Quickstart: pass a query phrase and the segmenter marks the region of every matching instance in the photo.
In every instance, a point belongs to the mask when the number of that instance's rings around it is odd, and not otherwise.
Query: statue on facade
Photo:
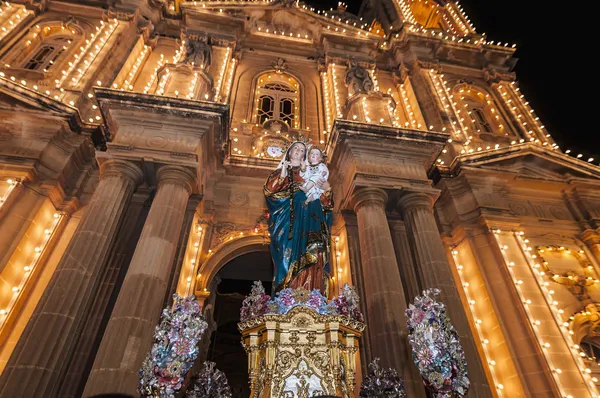
[[[205,68],[209,66],[211,62],[211,47],[207,42],[196,39],[188,38],[186,40],[185,55],[182,62],[194,66],[199,66]]]
[[[307,160],[307,144],[303,141],[295,141],[289,146],[276,170],[271,173],[263,187],[269,213],[269,231],[271,238],[270,249],[275,268],[273,290],[277,292],[286,288],[301,288],[311,291],[316,288],[327,297],[329,296],[330,266],[330,231],[332,223],[333,196],[329,182],[320,179],[316,185],[324,191],[317,200],[307,202],[307,195],[300,188],[305,181],[301,174],[303,165]]]
[[[368,70],[362,66],[354,59],[350,59],[348,63],[348,69],[345,75],[345,82],[349,90],[350,94],[354,95],[359,94],[367,94],[373,91],[375,88],[374,82]]]

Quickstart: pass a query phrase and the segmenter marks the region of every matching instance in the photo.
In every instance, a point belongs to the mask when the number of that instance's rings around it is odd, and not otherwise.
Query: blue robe
[[[269,231],[271,238],[270,249],[275,268],[273,288],[275,292],[288,287],[298,288],[302,287],[308,290],[319,289],[327,298],[330,275],[330,233],[332,222],[333,197],[330,190],[323,194],[320,199],[306,203],[306,194],[298,188],[304,181],[300,175],[298,167],[293,167],[288,177],[284,179],[280,178],[281,169],[272,172],[265,185],[264,189],[269,215]]]

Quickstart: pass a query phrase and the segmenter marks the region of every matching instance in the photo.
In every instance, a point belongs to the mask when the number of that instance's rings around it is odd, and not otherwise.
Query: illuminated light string
[[[112,24],[109,24],[109,28],[104,34],[104,36],[101,35],[99,30],[94,41],[94,47],[88,55],[87,53],[88,59],[83,59],[84,68],[77,68],[77,76],[72,78],[71,79],[73,83],[72,86],[75,87],[80,81],[85,74],[89,69],[99,54],[103,49],[110,38],[117,28],[118,24],[118,20],[115,18]],[[97,43],[99,40],[100,44]]]
[[[192,293],[193,283],[193,279],[194,275],[198,262],[201,248],[200,248],[203,230],[203,226],[199,225],[195,229],[195,234],[191,237],[189,241],[192,246],[190,249],[192,254],[188,266],[189,270],[189,274],[186,280],[186,297]],[[202,274],[198,274],[196,278],[201,278]]]
[[[413,24],[417,24],[417,22],[411,10],[409,3],[406,2],[408,1],[401,0],[397,0],[397,2],[400,8],[400,11],[404,20],[408,22]]]
[[[281,36],[285,38],[287,37],[291,38],[296,39],[312,40],[307,33],[303,32],[301,33],[297,33],[282,31],[277,31],[277,29],[271,28],[264,28],[259,26],[257,29],[258,32],[269,34],[275,36]]]
[[[164,54],[160,54],[160,57],[153,72],[151,73],[150,74],[150,78],[144,88],[144,94],[147,94],[150,90],[154,83],[157,77],[158,70],[164,65]]]
[[[342,291],[341,290],[342,277],[343,269],[341,265],[341,251],[338,250],[338,246],[340,239],[339,237],[335,237],[333,241],[334,245],[334,251],[336,254],[336,261],[335,265],[336,267],[337,283],[338,291]],[[335,281],[335,275],[331,278]]]
[[[235,75],[236,64],[237,62],[236,58],[232,56],[230,63],[229,72],[229,74],[225,90],[225,93],[223,99],[224,104],[228,101],[230,93],[232,88],[234,75]]]
[[[170,76],[170,69],[166,68],[164,73],[161,77],[158,84],[156,92],[157,95],[163,95],[165,91],[165,88]],[[172,59],[171,63],[176,64],[182,59],[185,53],[185,40],[182,40],[181,46],[177,49],[175,54]],[[159,65],[163,60],[163,56],[161,53],[161,60],[159,61]]]
[[[339,94],[337,78],[336,71],[336,65],[337,64],[333,63],[330,68],[331,72],[332,83],[334,91],[334,105],[337,115],[338,119],[343,117],[343,115],[341,111],[341,105],[340,94]]]
[[[8,185],[7,189],[1,197],[0,195],[0,208],[2,207],[9,197],[11,193],[19,182],[18,180],[9,178],[9,179],[5,180]]]
[[[150,54],[150,46],[144,45],[143,50],[139,54],[134,64],[128,74],[127,77],[121,85],[121,90],[128,90],[130,91],[134,89],[132,84],[142,63],[146,60],[146,55]],[[118,84],[114,83],[112,88],[118,88]]]
[[[225,73],[229,62],[229,58],[231,53],[231,48],[227,47],[226,52],[223,58],[222,63],[221,70],[220,70],[218,82],[215,91],[214,100],[215,102],[219,102],[220,98],[221,89]]]
[[[90,60],[86,59],[86,55],[93,45],[96,52],[92,50],[89,57],[93,60],[97,54],[106,43],[106,38],[102,37],[102,43],[101,48],[98,44],[94,44],[102,35],[107,27],[107,23],[100,21],[100,26],[95,28],[96,33],[91,33],[89,38],[85,39],[85,45],[80,47],[80,51],[79,54],[74,54],[74,61],[69,61],[68,63],[69,67],[65,70],[61,71],[61,78],[55,80],[56,88],[61,88],[67,79],[76,68],[79,73],[77,77],[72,77],[71,80],[74,87],[83,75],[89,68],[91,64]],[[108,24],[109,27],[107,37],[109,37],[116,28],[119,22],[115,19],[113,24]],[[84,64],[83,68],[79,67],[82,63]]]
[[[551,138],[550,133],[544,133],[545,126],[540,123],[539,117],[535,115],[533,110],[528,101],[526,101],[524,95],[520,93],[520,88],[516,87],[516,82],[512,81],[508,87],[513,93],[514,97],[516,97],[521,104],[528,112],[529,117],[534,124],[540,136],[546,141],[551,141],[545,138]]]
[[[412,128],[416,128],[417,124],[417,122],[414,116],[414,112],[412,111],[410,103],[408,98],[407,93],[404,87],[404,84],[400,84],[400,91],[403,104],[406,111],[407,117],[408,115],[409,122],[404,122],[406,123],[410,123],[410,124]]]
[[[35,252],[33,260],[28,265],[23,267],[23,275],[20,283],[12,287],[12,296],[7,306],[1,309],[0,310],[0,330],[4,327],[8,318],[11,316],[13,309],[30,277],[37,267],[44,253],[46,248],[58,226],[64,217],[58,213],[54,213],[52,221],[44,231],[44,236],[43,240],[34,250]]]
[[[457,257],[459,252],[451,247],[450,248],[451,252],[460,280],[464,292],[467,299],[472,317],[475,323],[475,327],[484,352],[485,358],[498,394],[501,398],[504,387],[503,383],[500,383],[496,374],[495,369],[496,362],[493,360],[489,347],[490,342],[485,337],[483,321],[477,315],[475,306],[476,302],[469,290],[470,285],[463,273],[463,265],[461,265]]]
[[[514,118],[518,123],[518,125],[526,136],[531,136],[535,132],[529,127],[529,123],[527,120],[527,116],[523,114],[521,109],[519,109],[518,105],[525,106],[521,103],[521,99],[519,97],[511,95],[511,92],[505,88],[505,85],[501,84],[496,86],[495,87],[503,101],[505,102],[506,106],[510,111]],[[535,141],[535,137],[530,137],[527,141]],[[556,146],[552,146],[553,149],[556,149]]]
[[[524,237],[524,232],[520,231],[512,234],[519,246],[529,270],[534,277],[537,286],[540,290],[548,308],[567,346],[573,361],[587,385],[586,387],[593,397],[600,397],[594,382],[590,375],[591,371],[585,364],[578,354],[578,345],[574,343],[571,336],[575,333],[569,328],[569,323],[561,318],[565,311],[557,307],[558,303],[553,297],[554,291],[548,288],[549,282],[543,280],[544,273],[539,270],[540,266],[536,261],[537,256],[530,253],[534,249],[528,245],[529,240]],[[508,246],[502,244],[500,237],[502,231],[498,229],[492,229],[493,232],[514,285],[518,293],[533,330],[539,342],[542,351],[563,397],[574,398],[567,394],[561,379],[570,380],[568,376],[563,374],[562,370],[554,364],[547,349],[551,346],[541,336],[540,327],[541,321],[535,319],[529,307],[531,300],[527,299],[521,287],[524,282],[515,275],[514,268],[517,264],[508,258],[507,252]]]
[[[325,103],[325,107],[327,126],[327,130],[331,132],[332,126],[332,120],[330,100],[331,93],[329,87],[327,74],[324,72],[321,73],[321,78],[324,94]]]
[[[445,101],[441,100],[450,118],[455,137],[460,133],[465,137],[465,141],[469,140],[465,127],[459,117],[456,107],[457,103],[453,100],[453,96],[450,92],[444,79],[444,74],[437,74],[432,68],[429,73],[440,98],[444,98]],[[460,128],[457,130],[457,123]]]
[[[367,108],[366,99],[364,96],[361,101],[362,108],[365,119],[365,120],[367,123],[371,123],[371,119],[370,119],[368,110]]]
[[[452,3],[448,3],[447,7],[446,7],[448,11],[451,16],[458,24],[461,30],[466,34],[472,34],[476,33],[474,27],[469,19],[463,11],[461,6],[457,2],[456,4]]]
[[[0,40],[4,39],[7,36],[18,26],[26,20],[29,16],[35,13],[20,5],[13,5],[9,2],[4,2],[0,4],[0,18],[4,17],[5,19],[0,27]]]
[[[578,350],[574,349],[575,343],[572,337],[574,333],[571,329],[568,320],[562,320],[563,309],[558,308],[558,302],[553,298],[554,290],[549,288],[550,283],[544,280],[546,273],[540,269],[538,257],[536,254],[532,254],[533,249],[529,244],[529,240],[524,236],[524,232],[513,233],[518,242],[525,257],[532,273],[535,277],[537,283],[542,292],[548,306],[550,308],[555,321],[559,329],[579,370],[581,375],[588,385],[588,390],[593,396],[598,397],[599,393],[590,375],[591,371],[586,365],[580,355]]]

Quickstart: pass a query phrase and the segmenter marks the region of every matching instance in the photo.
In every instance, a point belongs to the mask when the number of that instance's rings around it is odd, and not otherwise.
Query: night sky
[[[598,81],[597,72],[599,63],[591,62],[598,47],[596,40],[585,39],[598,35],[591,30],[599,25],[594,11],[574,2],[561,2],[551,6],[550,2],[523,0],[462,0],[460,3],[478,32],[487,34],[487,40],[518,45],[515,55],[518,60],[515,69],[521,90],[549,132],[562,150],[571,149],[573,154],[582,153],[584,160],[594,156],[594,164],[600,164],[600,134],[596,126],[600,111],[596,109]],[[337,0],[307,0],[309,4],[322,10],[337,6]],[[347,0],[348,11],[357,13],[362,0]]]

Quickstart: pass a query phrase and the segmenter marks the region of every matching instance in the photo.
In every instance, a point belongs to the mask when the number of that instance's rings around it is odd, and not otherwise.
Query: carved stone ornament
[[[188,64],[194,66],[198,66],[203,68],[207,68],[211,63],[211,46],[207,42],[207,40],[202,40],[197,38],[191,37],[187,37],[185,47],[185,55],[181,63]]]
[[[345,75],[345,82],[349,90],[352,95],[363,94],[367,94],[374,91],[375,87],[374,82],[369,72],[354,59],[350,59],[348,63],[348,69]]]
[[[285,59],[279,58],[277,58],[277,60],[271,64],[277,73],[283,73],[287,68],[288,67]]]

